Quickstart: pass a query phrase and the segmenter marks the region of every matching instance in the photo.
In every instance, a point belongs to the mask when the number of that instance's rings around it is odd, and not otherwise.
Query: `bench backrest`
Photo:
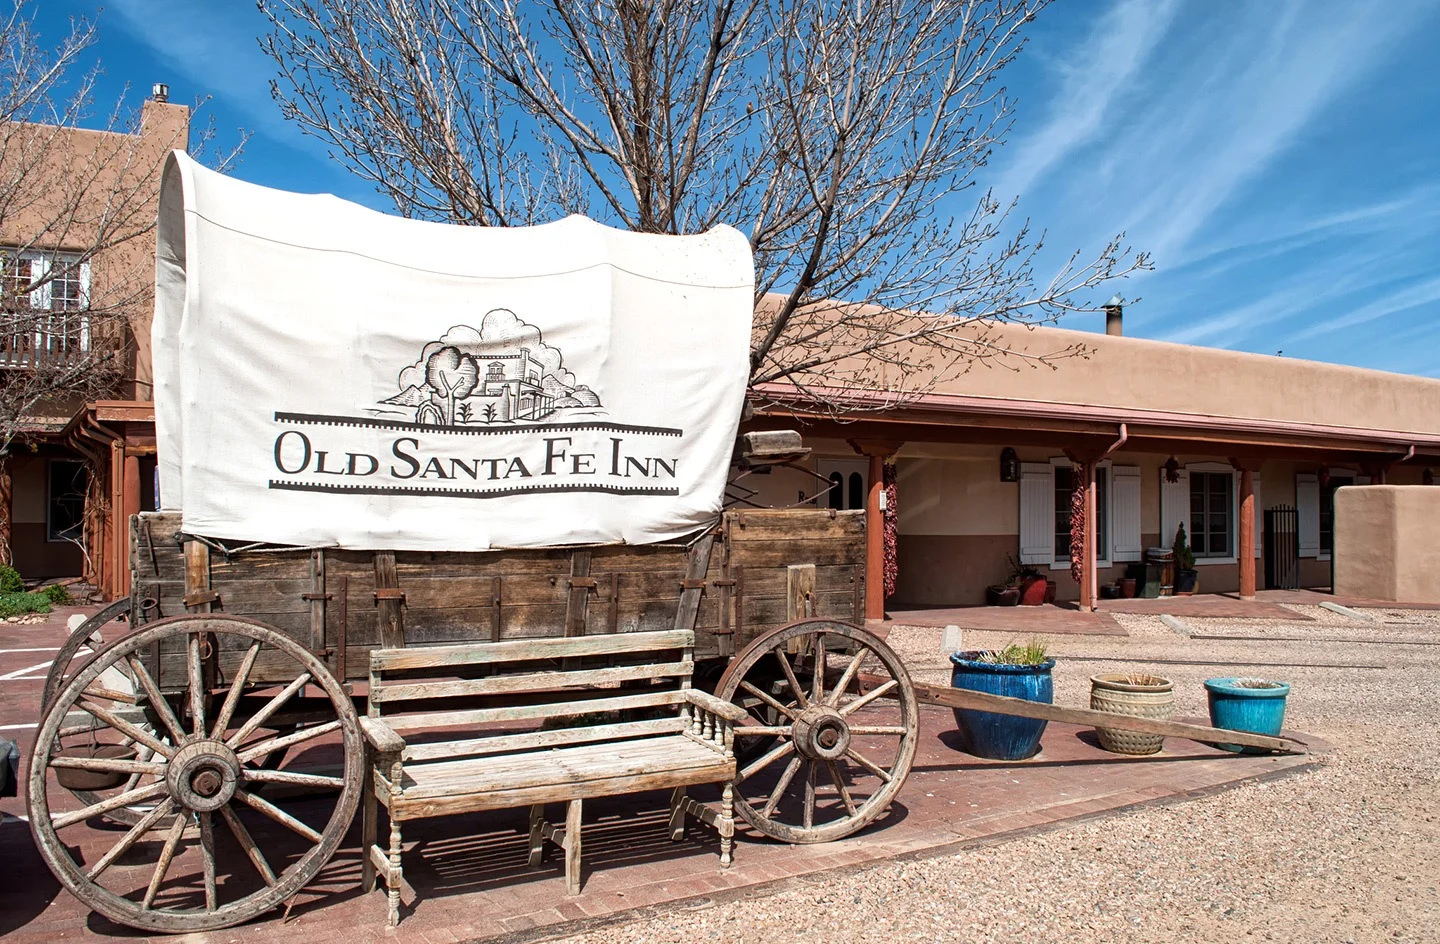
[[[693,630],[666,631],[472,643],[435,647],[371,650],[368,715],[383,718],[395,731],[436,731],[429,743],[407,743],[405,760],[437,759],[526,750],[681,732],[687,723],[681,709],[693,670]],[[650,709],[643,720],[623,720],[619,712],[634,713],[634,709]]]

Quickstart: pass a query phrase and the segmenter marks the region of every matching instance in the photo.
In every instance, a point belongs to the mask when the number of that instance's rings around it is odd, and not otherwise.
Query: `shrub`
[[[9,592],[0,594],[0,618],[5,618],[33,613],[48,614],[51,610],[51,603],[46,594],[31,592]]]
[[[975,661],[993,664],[1008,665],[1041,665],[1047,660],[1045,644],[1038,641],[1032,641],[1024,645],[1012,643],[1003,649],[983,651]]]
[[[51,584],[41,588],[38,592],[46,598],[52,606],[66,606],[74,604],[74,600],[67,588],[59,584]]]
[[[23,580],[18,572],[14,567],[7,565],[0,565],[0,594],[17,593],[25,591]]]

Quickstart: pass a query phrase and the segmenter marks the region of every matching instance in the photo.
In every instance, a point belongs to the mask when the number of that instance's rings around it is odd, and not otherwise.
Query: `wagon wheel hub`
[[[798,715],[793,726],[793,736],[796,750],[807,759],[826,761],[838,759],[844,755],[851,741],[850,727],[838,710],[823,704],[812,704]]]
[[[177,751],[168,766],[166,781],[171,797],[186,809],[202,812],[214,811],[228,803],[233,796],[237,785],[241,765],[233,750],[220,740],[200,739],[186,744]]]

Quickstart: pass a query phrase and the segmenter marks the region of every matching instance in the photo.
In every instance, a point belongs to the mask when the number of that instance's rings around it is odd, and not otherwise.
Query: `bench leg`
[[[388,923],[391,928],[399,924],[400,889],[403,878],[401,855],[401,823],[392,813],[390,820],[389,868],[387,877],[388,897]]]
[[[729,868],[733,862],[733,840],[735,825],[733,796],[734,798],[733,785],[727,782],[723,787],[722,794],[721,814],[717,824],[721,842],[721,849],[720,862],[722,868]]]
[[[567,893],[572,896],[579,895],[581,890],[581,822],[582,800],[577,799],[568,801],[564,842]]]
[[[362,824],[362,862],[361,891],[366,894],[374,888],[375,872],[371,856],[371,851],[377,839],[378,802],[374,793],[373,768],[369,761],[365,764],[362,788],[363,805]]]
[[[685,809],[684,800],[686,796],[686,788],[682,786],[673,790],[670,805],[670,812],[669,827],[671,840],[678,842],[684,838],[685,826]]]
[[[544,814],[544,804],[535,804],[530,807],[529,854],[529,867],[534,868],[539,867],[543,861],[545,848],[544,827],[545,823]]]

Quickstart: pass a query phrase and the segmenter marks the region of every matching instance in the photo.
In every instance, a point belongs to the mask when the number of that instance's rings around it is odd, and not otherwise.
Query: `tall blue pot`
[[[1286,699],[1291,687],[1288,683],[1268,682],[1262,687],[1256,687],[1254,679],[1212,678],[1205,681],[1211,726],[1219,728],[1275,736],[1281,733],[1284,718]],[[1239,753],[1266,753],[1262,749],[1246,748],[1232,744],[1217,744],[1222,749]]]
[[[1047,725],[1046,721],[977,710],[952,708],[958,730],[960,746],[963,751],[982,758],[1001,760],[1020,760],[1038,754],[1041,737]],[[978,650],[951,654],[953,688],[1006,696],[1047,704],[1053,703],[1053,686],[1052,671],[1056,661],[1050,658],[1038,665],[1004,665],[976,661]]]

